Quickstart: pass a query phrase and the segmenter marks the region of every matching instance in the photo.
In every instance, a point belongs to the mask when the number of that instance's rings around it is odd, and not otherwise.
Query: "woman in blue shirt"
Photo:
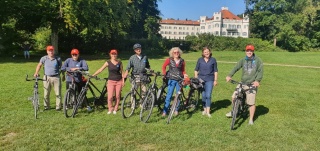
[[[208,47],[204,47],[202,53],[202,57],[198,59],[195,69],[195,78],[199,78],[203,80],[204,82],[204,90],[202,93],[202,102],[204,110],[202,113],[202,115],[206,115],[209,117],[211,117],[210,110],[211,102],[211,98],[213,87],[217,85],[218,71],[216,59],[212,57],[212,54],[209,48]]]

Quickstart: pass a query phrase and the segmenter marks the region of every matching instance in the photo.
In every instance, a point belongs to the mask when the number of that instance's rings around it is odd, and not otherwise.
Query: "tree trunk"
[[[276,46],[276,41],[277,43],[276,37],[274,37],[274,46]]]
[[[54,51],[55,55],[59,54],[58,43],[58,30],[55,30],[55,28],[52,28],[51,35],[51,42],[55,49]]]

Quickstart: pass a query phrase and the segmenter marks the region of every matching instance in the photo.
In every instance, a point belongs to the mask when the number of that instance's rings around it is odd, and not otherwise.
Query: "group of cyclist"
[[[147,88],[146,83],[141,81],[146,79],[145,75],[150,68],[150,65],[147,56],[142,54],[142,49],[141,45],[137,43],[133,47],[135,54],[130,57],[128,63],[127,67],[123,70],[123,64],[117,57],[118,51],[114,49],[109,52],[110,57],[111,59],[105,62],[92,76],[96,76],[108,67],[108,81],[106,86],[108,91],[108,96],[107,100],[108,104],[108,110],[107,114],[116,114],[119,106],[121,89],[125,84],[125,79],[132,68],[131,75],[135,77],[137,85],[141,87],[142,92],[142,96],[146,95]],[[89,69],[85,60],[80,57],[79,49],[71,49],[71,57],[66,60],[63,65],[60,57],[55,56],[53,46],[47,46],[47,55],[42,57],[33,76],[37,76],[42,66],[44,66],[44,110],[50,109],[50,99],[49,97],[52,86],[56,95],[56,110],[61,110],[61,75],[63,82],[65,79],[65,72],[68,71],[72,72],[78,70],[88,71]],[[204,47],[202,51],[202,56],[197,61],[194,71],[194,77],[200,79],[203,85],[202,98],[203,110],[202,114],[211,117],[210,110],[213,87],[217,85],[218,75],[217,61],[212,55],[211,51],[208,47]],[[169,52],[169,57],[163,62],[162,69],[163,76],[167,81],[168,89],[164,107],[162,113],[162,117],[167,115],[174,89],[177,91],[181,89],[178,83],[181,78],[185,80],[190,80],[186,72],[186,61],[181,57],[182,53],[181,49],[178,47],[173,47]],[[263,64],[261,59],[254,54],[254,46],[250,44],[245,47],[246,57],[240,60],[226,78],[227,83],[238,70],[242,69],[242,76],[241,81],[246,85],[254,84],[255,88],[259,86],[263,75]],[[257,90],[256,88],[255,91],[248,91],[246,101],[249,106],[250,117],[249,124],[253,124],[253,118],[255,110],[255,97]],[[75,79],[79,92],[83,86],[83,84],[81,72],[76,74]],[[70,77],[67,75],[66,84],[67,82],[67,88],[71,81]],[[116,100],[113,106],[113,96],[115,96]],[[89,105],[87,105],[89,112],[91,109]],[[176,110],[174,114],[178,115],[178,110]],[[226,116],[230,116],[232,114],[228,112]],[[232,96],[232,100],[234,100],[234,93]]]

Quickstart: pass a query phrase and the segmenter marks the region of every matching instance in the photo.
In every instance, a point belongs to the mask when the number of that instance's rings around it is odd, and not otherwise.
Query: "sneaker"
[[[226,116],[227,117],[232,117],[232,112],[231,111],[227,113]]]
[[[114,111],[113,110],[113,114],[116,114],[118,112]]]
[[[92,111],[92,108],[89,106],[87,106],[87,111],[90,112]]]
[[[108,111],[107,114],[111,114],[111,111]]]
[[[249,120],[249,125],[253,125],[254,124],[252,120]]]
[[[208,117],[211,118],[211,114],[207,114]]]
[[[61,111],[61,108],[56,108],[56,111]]]
[[[43,111],[46,111],[51,109],[48,107],[44,107]]]
[[[203,110],[202,115],[206,115],[206,112],[204,111]]]

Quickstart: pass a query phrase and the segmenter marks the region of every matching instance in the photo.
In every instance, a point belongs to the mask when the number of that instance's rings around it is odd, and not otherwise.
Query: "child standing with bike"
[[[85,60],[81,58],[80,59],[80,54],[78,49],[72,49],[70,55],[71,53],[71,58],[66,59],[62,67],[61,66],[61,71],[65,72],[66,71],[71,72],[75,72],[77,73],[74,73],[74,78],[76,86],[76,89],[78,93],[79,94],[81,90],[84,85],[82,78],[83,75],[79,72],[76,72],[77,71],[88,71],[89,69],[87,64]],[[66,79],[66,89],[69,89],[69,86],[72,81],[72,76],[67,74]],[[91,107],[89,106],[87,101],[84,103],[87,105],[87,109],[89,112],[92,111]],[[65,76],[61,79],[64,81]]]
[[[109,54],[111,59],[110,60],[105,62],[103,66],[95,72],[92,76],[95,76],[102,72],[107,66],[108,68],[108,73],[109,73],[107,85],[107,89],[108,95],[107,99],[108,105],[108,110],[107,114],[112,114],[110,113],[116,114],[117,111],[119,106],[120,98],[121,94],[121,90],[124,85],[124,79],[122,76],[123,70],[123,66],[121,61],[117,59],[118,54],[117,50],[113,49],[114,50],[111,50]],[[114,107],[112,104],[114,94],[115,92],[115,96],[116,100]]]

